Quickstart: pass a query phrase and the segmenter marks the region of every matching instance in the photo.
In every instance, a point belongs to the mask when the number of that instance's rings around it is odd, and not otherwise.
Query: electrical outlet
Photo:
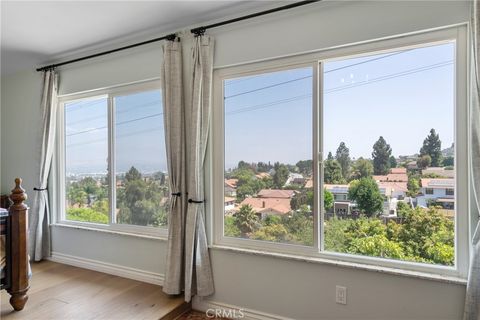
[[[336,303],[346,305],[347,303],[347,288],[342,286],[338,286],[337,284],[336,289]]]

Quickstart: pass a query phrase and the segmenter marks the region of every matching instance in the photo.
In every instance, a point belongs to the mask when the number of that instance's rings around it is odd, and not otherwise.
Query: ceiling
[[[6,75],[70,57],[93,52],[123,44],[160,36],[190,26],[203,23],[207,21],[231,17],[280,5],[279,1],[198,1],[35,1],[1,1],[1,75]]]

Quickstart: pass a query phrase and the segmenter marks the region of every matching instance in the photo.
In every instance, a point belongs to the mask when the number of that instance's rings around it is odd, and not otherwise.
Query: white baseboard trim
[[[220,302],[208,300],[208,299],[195,296],[192,301],[192,309],[204,312],[208,312],[207,317],[215,314],[216,310],[220,310],[221,314],[218,315],[232,319],[260,320],[294,320],[294,319],[272,314],[267,313],[259,311],[232,305]]]
[[[163,286],[164,280],[164,274],[155,273],[134,268],[104,262],[65,254],[56,252],[52,252],[51,257],[46,259],[48,260],[59,263],[96,271],[105,273],[121,277],[135,280],[157,285]]]

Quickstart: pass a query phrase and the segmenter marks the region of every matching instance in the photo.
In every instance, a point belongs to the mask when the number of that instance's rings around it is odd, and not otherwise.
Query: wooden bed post
[[[7,290],[11,296],[10,303],[15,310],[18,311],[23,309],[28,299],[27,292],[29,288],[29,280],[28,243],[28,207],[23,203],[27,198],[25,191],[21,185],[22,180],[16,177],[15,182],[16,186],[12,191],[10,198],[14,204],[9,208],[10,212],[10,229],[11,239],[10,262],[12,266],[11,271],[11,286]]]

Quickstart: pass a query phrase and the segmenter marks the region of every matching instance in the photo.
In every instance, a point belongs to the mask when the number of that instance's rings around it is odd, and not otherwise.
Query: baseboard
[[[162,286],[164,282],[164,274],[155,273],[138,269],[104,262],[65,254],[56,252],[52,252],[51,257],[46,259],[55,262],[105,273],[125,278],[131,279],[148,283]]]
[[[214,301],[196,296],[193,298],[192,309],[203,312],[208,312],[207,316],[214,314],[216,310],[220,310],[221,314],[219,315],[226,318],[235,319],[260,320],[295,320],[293,319],[273,314],[271,314],[238,306],[230,305],[225,303]]]

